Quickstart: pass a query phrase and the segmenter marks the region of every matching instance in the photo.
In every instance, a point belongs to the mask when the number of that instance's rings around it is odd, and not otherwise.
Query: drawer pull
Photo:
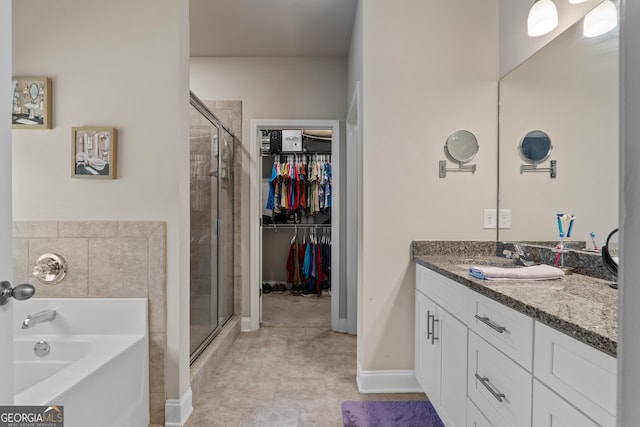
[[[500,333],[502,333],[507,330],[506,329],[505,327],[497,325],[491,321],[488,317],[482,317],[476,314],[475,317],[477,319],[491,328]]]
[[[498,393],[492,389],[488,381],[490,380],[486,377],[482,377],[477,373],[475,373],[475,376],[485,387],[499,402],[503,402],[503,398],[505,398],[505,394],[502,393]]]

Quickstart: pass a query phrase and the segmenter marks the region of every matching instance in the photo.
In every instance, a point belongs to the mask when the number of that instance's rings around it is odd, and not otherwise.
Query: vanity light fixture
[[[596,37],[607,33],[615,28],[618,23],[618,14],[616,6],[612,0],[605,0],[588,13],[585,15],[583,23],[583,35],[586,37]]]
[[[529,12],[527,21],[528,35],[532,37],[537,37],[548,33],[557,27],[558,23],[558,14],[557,9],[552,0],[536,0]]]
[[[569,3],[574,4],[584,3],[585,2],[589,0],[569,0]]]

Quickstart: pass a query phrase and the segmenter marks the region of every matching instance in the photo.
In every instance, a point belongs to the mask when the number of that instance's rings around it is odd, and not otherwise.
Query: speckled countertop
[[[579,274],[566,275],[563,279],[537,282],[497,281],[480,280],[469,276],[465,265],[470,265],[470,259],[486,262],[510,262],[504,258],[495,256],[495,242],[450,242],[412,242],[412,257],[415,262],[541,322],[615,357],[617,346],[617,291],[609,287],[608,281]]]

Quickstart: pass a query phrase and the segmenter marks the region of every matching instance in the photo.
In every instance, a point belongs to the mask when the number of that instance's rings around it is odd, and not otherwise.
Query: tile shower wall
[[[157,221],[71,221],[57,222],[39,221],[35,222],[13,222],[13,244],[14,279],[15,283],[29,282],[36,286],[36,297],[84,298],[91,297],[138,297],[149,298],[150,410],[151,423],[164,424],[165,386],[166,318],[166,223]],[[49,252],[57,253],[68,261],[68,273],[63,281],[54,286],[42,284],[32,278],[30,272],[39,256]]]

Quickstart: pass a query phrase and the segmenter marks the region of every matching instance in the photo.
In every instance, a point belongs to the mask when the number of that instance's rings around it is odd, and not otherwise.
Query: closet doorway
[[[251,307],[250,330],[258,330],[264,320],[269,326],[324,326],[340,332],[347,332],[346,307],[340,312],[341,304],[346,305],[346,291],[340,280],[340,160],[340,129],[338,120],[251,120],[251,163]],[[296,181],[284,187],[274,188],[273,183],[287,181],[289,174],[302,173],[306,174],[303,181]],[[306,312],[308,323],[301,320],[288,325],[277,324],[279,320],[304,316]],[[270,310],[289,310],[286,316],[278,316],[276,320],[263,310],[266,306]],[[326,178],[330,178],[331,186],[327,195]],[[280,142],[281,146],[269,145],[271,140]],[[278,298],[284,292],[286,297]],[[287,300],[297,304],[287,304]],[[323,319],[326,314],[326,325]]]

